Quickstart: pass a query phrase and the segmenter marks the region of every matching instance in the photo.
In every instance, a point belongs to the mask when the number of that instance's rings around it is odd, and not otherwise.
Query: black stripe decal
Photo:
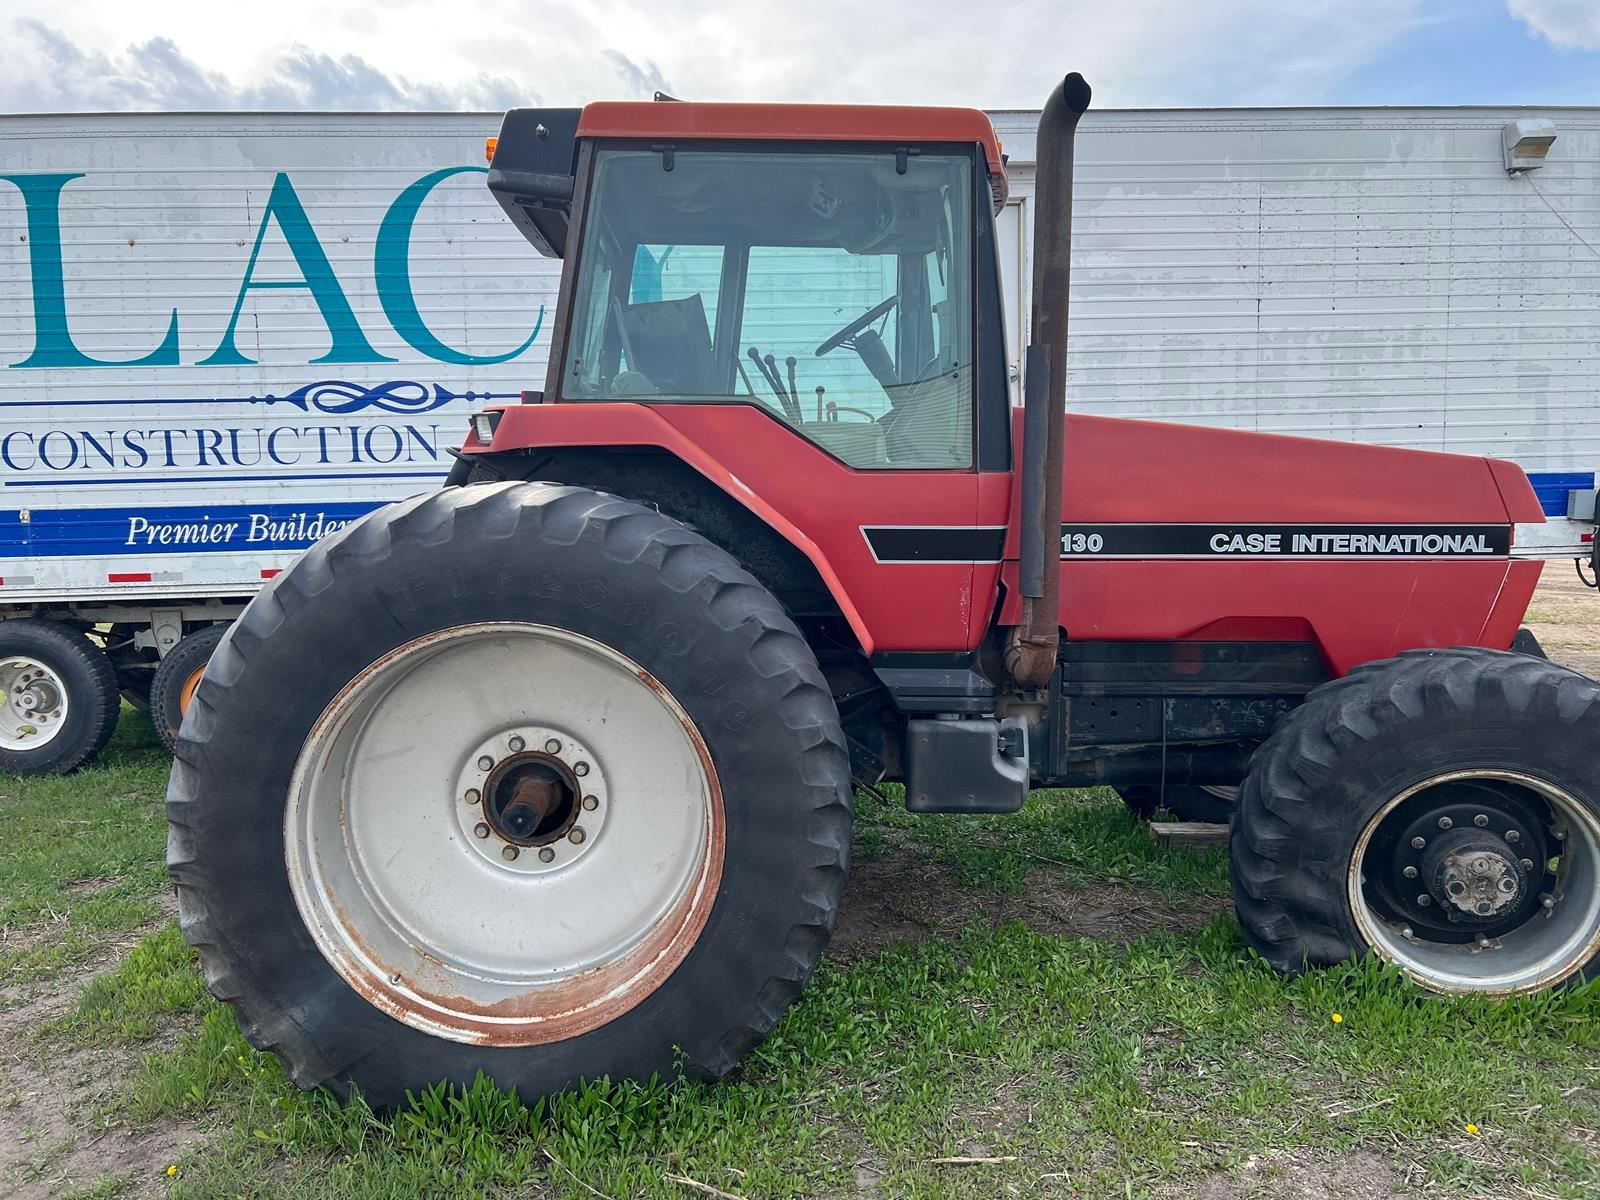
[[[874,556],[879,563],[1000,562],[1006,531],[1004,527],[864,527],[862,531]]]
[[[1061,558],[1276,558],[1489,558],[1509,556],[1511,546],[1510,525],[1410,525],[1388,524],[1309,525],[1139,524],[1064,524],[1061,528]]]

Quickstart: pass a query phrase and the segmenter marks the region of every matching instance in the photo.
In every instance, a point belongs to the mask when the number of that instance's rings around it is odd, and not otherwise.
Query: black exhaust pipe
[[[1037,133],[1034,255],[1031,306],[1031,339],[1027,350],[1024,406],[1024,435],[1021,470],[1020,588],[1023,608],[1020,625],[1013,631],[1006,652],[1007,671],[1021,688],[1043,688],[1055,666],[1059,645],[1059,550],[1062,503],[1074,140],[1076,128],[1092,97],[1091,87],[1074,71],[1052,92],[1042,111]]]

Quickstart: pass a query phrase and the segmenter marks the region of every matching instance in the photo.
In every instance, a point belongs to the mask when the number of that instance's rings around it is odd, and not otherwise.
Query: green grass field
[[[100,1197],[602,1197],[1383,1196],[1401,1194],[1588,1197],[1600,1191],[1600,987],[1504,1004],[1429,999],[1381,970],[1354,966],[1282,981],[1246,951],[1229,912],[1222,853],[1157,848],[1109,792],[1038,793],[1016,818],[919,817],[859,796],[854,872],[838,939],[805,997],[734,1078],[716,1086],[663,1080],[645,1088],[604,1083],[530,1108],[482,1083],[465,1094],[430,1092],[389,1118],[288,1086],[274,1061],[247,1048],[227,1011],[207,997],[164,895],[163,761],[141,717],[129,711],[103,763],[69,779],[0,781],[0,1195]]]

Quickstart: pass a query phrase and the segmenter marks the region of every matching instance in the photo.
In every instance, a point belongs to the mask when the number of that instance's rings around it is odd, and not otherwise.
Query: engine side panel
[[[1063,626],[1072,641],[1311,637],[1335,673],[1409,648],[1471,644],[1508,647],[1539,575],[1540,563],[1509,558],[1513,522],[1539,520],[1536,498],[1521,471],[1487,459],[1242,432],[1070,415],[1066,435],[1062,563]],[[1014,563],[1004,573],[1014,585]]]

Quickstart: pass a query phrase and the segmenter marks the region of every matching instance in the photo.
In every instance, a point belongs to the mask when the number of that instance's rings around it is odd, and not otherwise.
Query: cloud
[[[592,0],[576,8],[566,0],[453,0],[448,12],[421,0],[274,0],[242,40],[235,7],[210,0],[166,0],[159,6],[116,0],[4,0],[15,20],[0,29],[0,111],[196,108],[492,109],[537,102],[563,104],[664,91],[690,98],[970,104],[991,107],[1035,107],[1066,70],[1084,70],[1102,106],[1338,103],[1344,84],[1439,12],[1441,0],[1172,0],[987,0],[977,22],[969,0],[807,0],[745,0],[733,5],[691,0]]]
[[[658,92],[672,94],[671,86],[654,62],[647,59],[642,69],[620,51],[613,49],[606,49],[601,52],[604,58],[611,62],[624,81],[635,94],[641,97],[648,97]]]
[[[1600,6],[1593,0],[1508,0],[1508,10],[1512,16],[1525,22],[1533,32],[1540,35],[1556,47],[1596,51],[1600,49]]]
[[[0,111],[205,110],[229,109],[496,110],[540,101],[531,89],[506,77],[481,73],[451,84],[424,82],[388,72],[352,53],[334,57],[297,44],[276,58],[264,78],[244,84],[190,60],[168,37],[154,37],[116,54],[81,50],[66,35],[35,19],[13,21],[9,37],[0,42]]]

